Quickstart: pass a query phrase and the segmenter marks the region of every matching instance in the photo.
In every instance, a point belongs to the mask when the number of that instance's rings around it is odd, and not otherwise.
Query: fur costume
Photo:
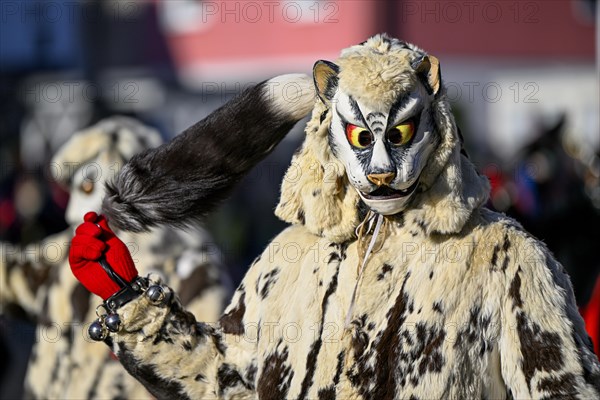
[[[161,140],[157,132],[130,118],[112,117],[76,134],[54,155],[53,165],[60,174],[61,181],[70,189],[70,199],[65,218],[73,227],[20,250],[4,243],[0,265],[1,287],[0,300],[4,306],[19,305],[38,321],[38,326],[26,378],[26,392],[28,398],[90,399],[95,398],[152,398],[137,381],[127,374],[109,351],[95,345],[87,335],[87,328],[95,316],[96,301],[72,275],[67,260],[68,248],[75,226],[85,211],[100,208],[104,192],[104,182],[114,176],[126,161],[142,150],[159,145]],[[176,231],[168,227],[141,234],[119,233],[122,238],[129,246],[144,273],[154,272],[159,274],[181,293],[182,302],[199,320],[216,321],[231,293],[231,284],[222,267],[214,244],[206,233],[199,229],[188,232]]]
[[[143,295],[118,310],[124,327],[106,339],[126,368],[158,398],[210,399],[461,399],[598,398],[600,394],[600,367],[575,304],[569,277],[543,244],[524,231],[517,222],[483,207],[490,187],[461,152],[460,140],[441,79],[438,60],[410,44],[379,35],[343,51],[336,63],[318,62],[315,66],[315,82],[319,96],[306,129],[306,139],[284,179],[276,214],[291,225],[273,240],[251,266],[218,324],[198,323],[175,295],[159,306]],[[142,220],[141,224],[169,222],[162,214],[154,221]]]

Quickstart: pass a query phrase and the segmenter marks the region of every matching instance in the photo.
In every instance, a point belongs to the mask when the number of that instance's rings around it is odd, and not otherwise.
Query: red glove
[[[84,217],[84,222],[78,226],[71,242],[69,260],[72,271],[76,278],[91,292],[96,294],[105,300],[120,290],[120,286],[110,278],[97,261],[103,256],[115,272],[128,283],[138,276],[138,272],[127,247],[114,233],[109,227],[104,216],[99,216],[94,212],[88,212]]]

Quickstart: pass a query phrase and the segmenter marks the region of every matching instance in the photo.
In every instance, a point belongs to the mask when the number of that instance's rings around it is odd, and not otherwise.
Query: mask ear
[[[440,89],[441,83],[441,72],[439,64],[439,60],[435,57],[430,55],[423,56],[414,61],[412,65],[417,75],[425,86],[429,94],[436,95]]]
[[[318,94],[323,103],[329,105],[334,95],[338,85],[338,79],[339,67],[334,63],[323,60],[319,60],[314,64],[313,71],[313,77],[315,86]]]

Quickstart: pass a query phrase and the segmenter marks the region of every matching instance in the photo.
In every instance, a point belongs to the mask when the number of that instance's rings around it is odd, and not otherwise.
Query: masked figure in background
[[[111,346],[124,366],[158,397],[203,398],[318,399],[549,398],[598,398],[600,394],[600,367],[577,310],[568,276],[543,244],[524,231],[516,221],[483,208],[490,188],[464,154],[442,82],[438,60],[412,45],[379,34],[361,44],[344,50],[336,63],[321,61],[314,66],[314,80],[319,96],[306,129],[306,141],[294,158],[284,181],[276,214],[292,225],[277,235],[251,266],[217,326],[197,321],[186,311],[175,291],[157,280],[140,278],[125,248],[109,230],[104,217],[89,213],[74,239],[70,255],[73,272],[91,290],[108,298],[101,288],[113,282],[97,263],[105,258],[116,272],[131,282],[106,301],[122,304],[123,293],[134,299],[109,311],[121,319],[119,330],[98,336]],[[104,210],[115,224],[142,225],[169,221],[152,217],[149,204],[143,213],[125,200],[132,197],[129,188],[176,171],[163,153],[139,158],[121,173]],[[247,111],[232,115],[250,128],[244,135],[228,128],[223,134],[206,122],[204,136],[236,142],[265,136],[264,128],[280,120],[259,98],[244,105]],[[189,150],[171,148],[182,158],[181,168],[187,168]],[[200,183],[192,179],[179,184],[195,188]],[[191,135],[182,137],[190,148],[196,145]],[[243,116],[262,117],[258,123],[244,121]],[[225,165],[233,162],[222,152]],[[199,140],[196,152],[205,152]]]
[[[150,394],[126,372],[110,352],[97,346],[87,335],[87,323],[95,318],[96,302],[72,274],[67,261],[68,248],[74,229],[86,211],[100,208],[104,194],[104,183],[113,177],[129,158],[140,151],[159,145],[161,140],[157,132],[130,118],[114,117],[102,121],[88,129],[77,133],[53,157],[53,166],[61,172],[60,178],[70,191],[70,198],[65,218],[72,228],[47,238],[42,242],[20,249],[5,245],[0,270],[3,281],[0,296],[3,306],[17,304],[37,320],[38,326],[26,377],[26,392],[28,397],[72,399],[95,398],[151,398]],[[209,236],[199,228],[185,232],[162,228],[138,235],[122,232],[121,237],[127,244],[144,273],[154,272],[179,290],[183,304],[199,319],[216,322],[231,293],[230,283]]]

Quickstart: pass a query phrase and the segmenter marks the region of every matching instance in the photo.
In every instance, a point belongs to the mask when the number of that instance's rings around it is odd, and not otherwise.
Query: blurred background
[[[360,1],[346,0],[212,1],[190,0],[121,1],[1,0],[0,9],[0,241],[28,244],[65,228],[64,211],[69,195],[55,182],[58,171],[49,164],[52,154],[76,131],[114,114],[133,116],[154,127],[168,140],[225,102],[247,86],[281,73],[309,72],[317,59],[335,60],[341,49],[361,42],[373,34],[383,32],[418,45],[441,60],[442,75],[471,159],[493,184],[489,207],[513,215],[538,238],[543,239],[570,273],[579,305],[583,308],[600,295],[599,289],[592,294],[600,269],[600,259],[595,248],[600,242],[600,141],[598,67],[598,8],[595,0],[515,1]],[[270,156],[258,166],[207,224],[238,282],[254,257],[283,226],[273,215],[283,174],[302,139],[302,126],[298,126]],[[0,398],[20,397],[20,378],[34,330],[28,321],[0,316]]]

